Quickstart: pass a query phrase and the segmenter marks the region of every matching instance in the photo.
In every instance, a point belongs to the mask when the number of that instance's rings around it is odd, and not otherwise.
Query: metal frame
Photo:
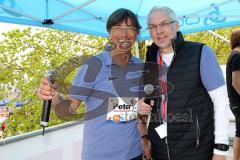
[[[228,43],[229,44],[230,44],[230,40],[229,40],[222,36],[213,31],[209,30],[205,31],[220,39]]]
[[[35,130],[37,131],[29,132],[24,134],[11,137],[1,140],[0,141],[0,147],[8,144],[23,140],[33,137],[42,135],[42,130]],[[66,123],[50,127],[46,128],[45,133],[45,134],[51,132],[53,132],[57,130],[64,129],[68,127],[74,126],[76,125],[83,124],[83,121],[72,121],[67,123]]]
[[[40,22],[43,22],[43,19],[36,17],[26,13],[12,9],[3,5],[0,4],[0,8],[13,12],[21,15],[29,18]]]
[[[95,19],[105,22],[106,21],[104,21],[95,15],[87,11],[80,9],[79,8],[80,11],[91,16]],[[63,0],[55,0],[70,7],[75,7],[75,6]]]
[[[76,11],[77,10],[78,10],[96,1],[97,0],[89,0],[79,5],[74,7],[67,11],[59,15],[54,18],[52,18],[52,19],[54,23],[60,19]]]

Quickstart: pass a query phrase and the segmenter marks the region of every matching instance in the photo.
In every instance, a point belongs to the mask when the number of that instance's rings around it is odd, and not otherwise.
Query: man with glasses
[[[117,89],[116,84],[123,83],[120,81],[124,78],[123,82],[126,86],[127,81],[125,76],[128,72],[128,66],[132,64],[141,63],[141,61],[132,55],[131,50],[141,27],[135,14],[129,10],[125,9],[118,9],[112,13],[108,19],[106,28],[109,34],[110,44],[110,48],[109,48],[98,55],[89,59],[81,67],[78,74],[73,82],[73,86],[66,100],[62,100],[56,92],[56,90],[49,85],[49,80],[45,78],[42,81],[38,90],[38,95],[41,99],[46,100],[53,99],[53,103],[55,106],[55,111],[59,116],[64,117],[74,114],[81,102],[85,102],[85,112],[82,154],[82,160],[142,160],[142,151],[140,134],[137,125],[137,111],[133,109],[137,107],[133,103],[127,102],[133,100],[129,97]],[[114,75],[111,73],[114,68],[118,72]]]
[[[167,7],[154,7],[150,12],[148,16],[148,26],[154,43],[148,49],[146,59],[147,62],[154,62],[167,68],[167,72],[163,75],[160,73],[156,74],[160,80],[158,84],[160,94],[159,98],[153,98],[154,104],[150,106],[142,101],[138,102],[139,113],[147,115],[151,112],[150,122],[147,132],[145,124],[141,124],[141,129],[142,135],[147,134],[144,144],[144,154],[149,158],[156,160],[225,160],[228,147],[228,138],[227,134],[228,126],[228,102],[226,86],[223,75],[214,53],[211,48],[201,43],[191,42],[185,41],[179,29],[179,24],[176,16],[173,10]],[[169,92],[168,83],[172,84],[174,88]],[[149,138],[151,145],[151,155],[148,143]],[[149,80],[145,79],[146,83]],[[164,89],[168,91],[163,92]]]

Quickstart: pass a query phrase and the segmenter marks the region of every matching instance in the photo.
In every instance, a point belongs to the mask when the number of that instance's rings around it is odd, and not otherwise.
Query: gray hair
[[[170,8],[168,7],[156,6],[152,8],[149,13],[147,17],[147,21],[149,25],[149,19],[151,14],[156,11],[160,11],[166,13],[169,17],[171,20],[176,21],[177,21],[177,17],[174,11]]]

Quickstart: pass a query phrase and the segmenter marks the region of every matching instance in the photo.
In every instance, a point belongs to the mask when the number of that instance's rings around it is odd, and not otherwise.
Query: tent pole
[[[55,22],[64,17],[76,11],[76,10],[80,10],[79,9],[84,7],[94,2],[95,1],[97,0],[89,0],[85,2],[80,5],[77,6],[59,15],[52,19],[53,21],[54,22]]]
[[[2,8],[2,9],[10,11],[18,14],[29,18],[40,22],[44,22],[42,21],[44,20],[37,17],[35,17],[26,13],[19,11],[13,9],[0,4],[0,8]]]
[[[229,45],[230,43],[230,41],[224,37],[220,35],[213,31],[209,30],[206,31],[218,38],[228,43]]]
[[[95,15],[91,13],[84,10],[80,10],[80,11],[93,17],[94,18],[104,22],[106,22],[102,20],[104,19],[101,19]],[[71,8],[75,7],[75,6],[63,0],[55,0],[57,1],[68,6],[73,7]]]
[[[203,15],[204,16],[198,15],[187,15],[185,16],[179,16],[178,19],[182,19],[186,18],[184,19],[189,18],[238,18],[239,20],[240,16],[238,15],[216,15],[218,16],[214,15],[205,15],[207,16]]]
[[[49,19],[49,5],[48,0],[46,0],[46,19]]]

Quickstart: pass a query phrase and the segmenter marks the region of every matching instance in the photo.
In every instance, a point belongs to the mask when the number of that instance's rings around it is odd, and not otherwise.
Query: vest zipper
[[[174,53],[173,58],[168,68],[167,67],[167,72],[168,72],[172,64],[173,63],[176,56],[175,45],[174,40],[172,40],[172,45],[173,51]],[[167,147],[167,152],[168,160],[171,160],[170,155],[168,141],[167,136],[165,139],[166,149]]]
[[[165,140],[166,148],[167,148],[167,152],[168,160],[171,160],[170,155],[168,141],[166,136]]]
[[[196,116],[196,117],[196,149],[198,149],[199,147],[200,131],[199,123],[198,116]]]

